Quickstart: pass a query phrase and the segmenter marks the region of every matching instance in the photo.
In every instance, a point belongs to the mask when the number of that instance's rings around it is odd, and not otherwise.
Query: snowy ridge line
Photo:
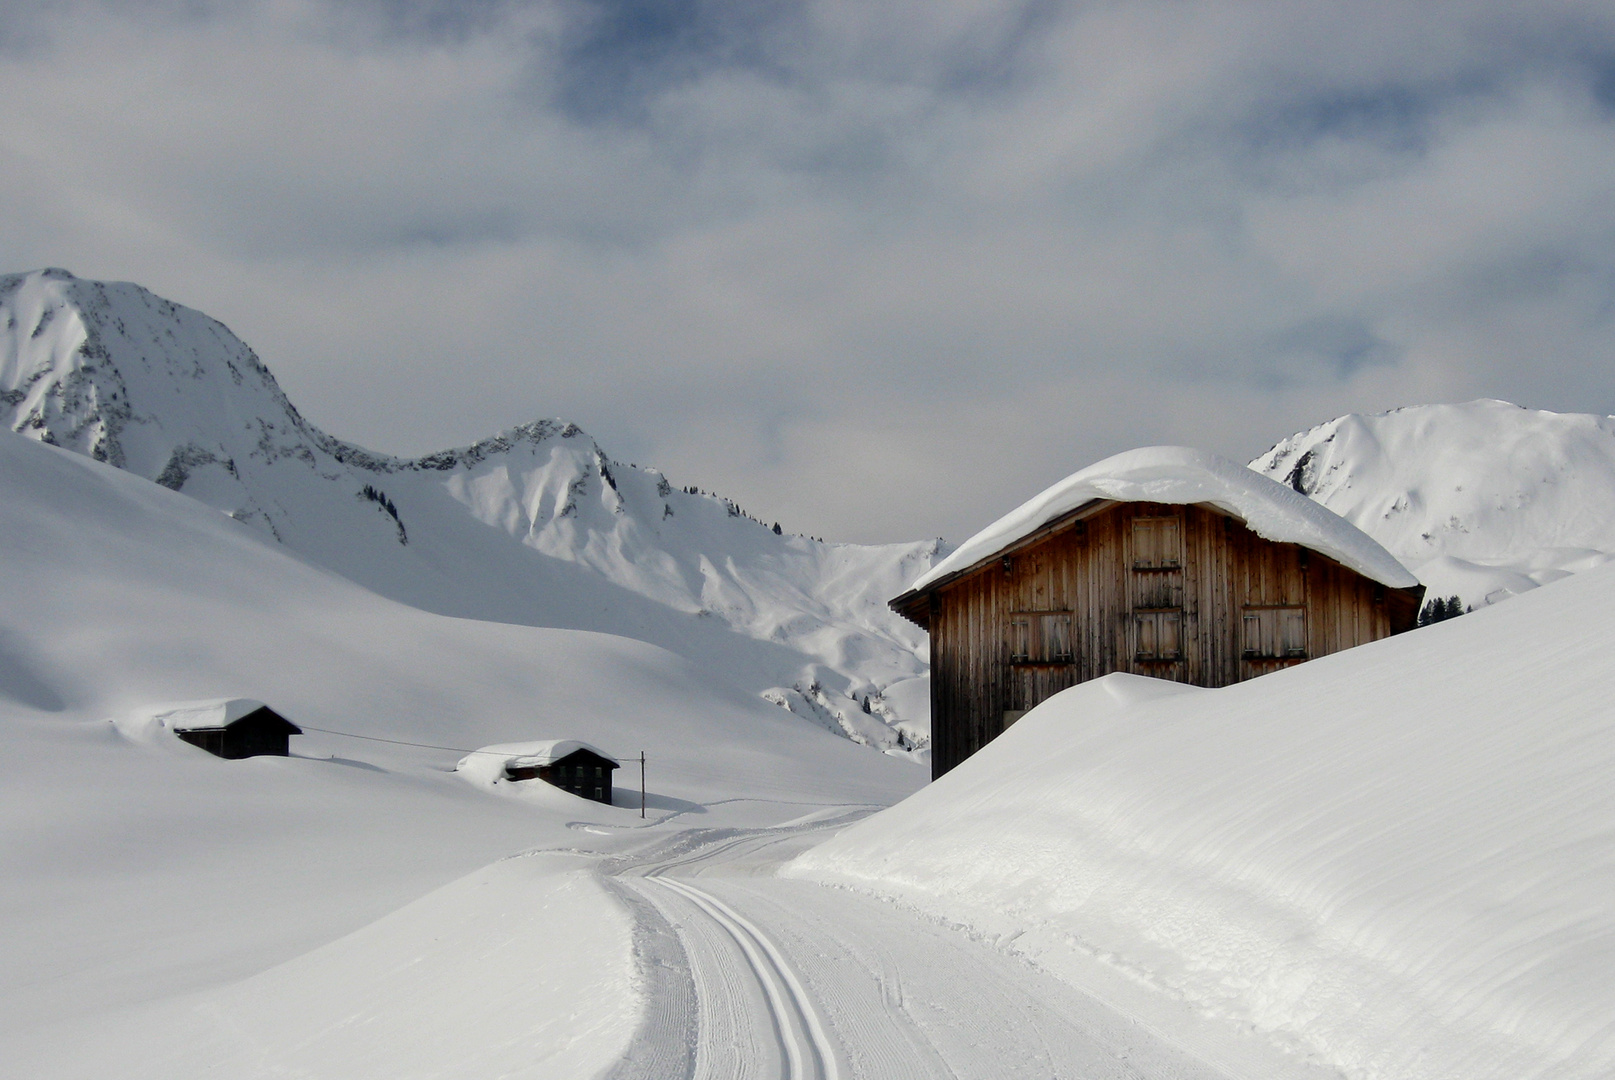
[[[774,1025],[785,1053],[789,1080],[839,1080],[835,1053],[809,996],[794,971],[773,943],[755,926],[723,902],[688,883],[660,876],[659,870],[645,876],[688,900],[726,931],[741,949],[768,999]],[[805,1040],[797,1032],[806,1033]]]
[[[259,357],[220,322],[131,284],[90,282],[54,270],[0,277],[0,425],[22,436],[103,462],[199,501],[328,570],[408,606],[456,618],[612,634],[663,647],[751,692],[818,682],[839,701],[876,696],[887,704],[860,734],[881,749],[922,736],[928,720],[923,636],[883,603],[940,554],[937,542],[880,545],[830,544],[770,528],[729,498],[670,482],[662,471],[613,458],[577,425],[558,418],[533,420],[465,446],[407,459],[365,450],[322,431],[300,414]]]
[[[1249,466],[1330,509],[1375,538],[1414,571],[1433,597],[1461,596],[1464,606],[1479,608],[1615,560],[1615,417],[1525,409],[1503,401],[1483,399],[1466,403],[1412,406],[1377,414],[1348,414],[1282,440]]]

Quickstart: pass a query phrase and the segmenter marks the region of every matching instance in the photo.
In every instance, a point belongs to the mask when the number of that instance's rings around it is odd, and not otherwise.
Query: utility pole
[[[646,816],[645,771],[645,752],[642,750],[640,754],[641,776],[641,816],[643,820]]]

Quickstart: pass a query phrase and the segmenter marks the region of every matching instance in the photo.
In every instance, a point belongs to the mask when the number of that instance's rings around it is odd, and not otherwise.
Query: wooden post
[[[645,773],[645,752],[641,751],[640,757],[641,771],[641,816],[643,820],[646,816]]]

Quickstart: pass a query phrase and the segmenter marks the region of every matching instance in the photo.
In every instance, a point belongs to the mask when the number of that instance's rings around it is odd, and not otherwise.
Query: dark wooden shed
[[[1245,680],[1415,627],[1423,588],[1377,544],[1342,520],[1259,474],[1205,454],[1236,488],[1236,496],[1181,503],[1096,497],[1095,490],[1189,498],[1219,491],[1181,451],[1174,457],[1188,477],[1181,483],[1075,483],[1093,469],[1069,478],[1062,498],[1047,493],[976,537],[890,605],[930,633],[933,778],[949,771],[1046,698],[1074,684],[1118,671],[1213,687]],[[1263,538],[1231,507],[1245,505],[1270,534],[1287,532],[1332,550],[1339,559],[1304,543]]]
[[[542,780],[580,797],[610,805],[613,798],[613,771],[620,767],[616,760],[592,747],[574,740],[563,740],[548,744],[538,744],[532,752],[512,757],[505,765],[504,778],[511,781]]]
[[[202,703],[173,714],[172,726],[177,737],[222,758],[239,759],[257,756],[289,756],[289,736],[302,734],[302,730],[265,704],[247,699],[232,699],[216,702]]]

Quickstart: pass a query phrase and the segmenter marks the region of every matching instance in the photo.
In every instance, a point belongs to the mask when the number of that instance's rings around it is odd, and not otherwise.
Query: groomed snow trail
[[[663,943],[649,959],[653,986],[673,987],[672,1001],[654,999],[633,1051],[616,1076],[645,1075],[645,1063],[659,1061],[659,1076],[708,1080],[904,1080],[942,1077],[1095,1080],[1225,1080],[1228,1075],[1196,1059],[1129,1017],[992,946],[906,908],[854,892],[772,875],[778,865],[825,836],[825,822],[768,830],[693,830],[618,869],[616,881],[633,895],[636,918],[656,912],[668,924],[641,935]]]

